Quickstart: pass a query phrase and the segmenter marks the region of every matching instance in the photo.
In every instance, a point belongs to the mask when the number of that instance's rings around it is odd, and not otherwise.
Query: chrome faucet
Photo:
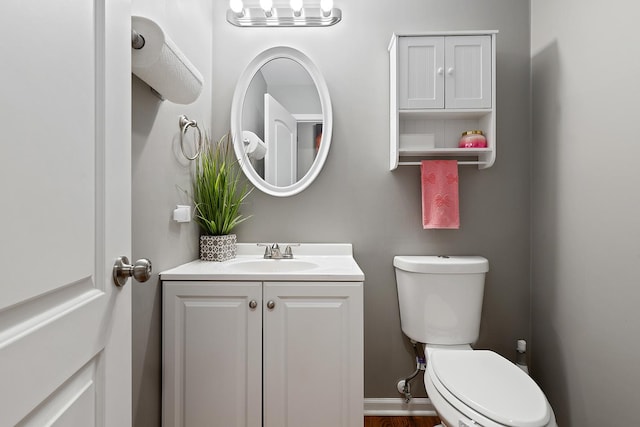
[[[266,259],[290,259],[294,258],[292,250],[292,246],[298,246],[301,244],[287,244],[287,245],[283,254],[278,243],[268,244],[263,243],[259,243],[256,245],[265,247],[265,252],[263,258]]]

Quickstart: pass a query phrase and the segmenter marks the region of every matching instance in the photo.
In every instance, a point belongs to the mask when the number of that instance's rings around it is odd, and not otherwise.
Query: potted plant
[[[243,182],[241,170],[233,153],[230,133],[226,133],[217,143],[213,143],[207,135],[204,136],[204,145],[201,153],[196,162],[195,174],[193,184],[193,197],[195,208],[195,221],[200,226],[202,233],[200,240],[200,259],[208,261],[223,261],[236,257],[237,236],[230,232],[239,224],[249,218],[240,214],[240,207],[250,192],[247,183]]]

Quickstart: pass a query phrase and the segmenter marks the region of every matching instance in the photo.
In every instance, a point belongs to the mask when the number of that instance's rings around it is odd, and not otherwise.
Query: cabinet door
[[[164,282],[163,319],[163,427],[261,427],[261,358],[262,332],[261,283],[181,282]],[[256,302],[256,307],[251,309],[252,301]]]
[[[445,93],[446,99],[445,104],[446,108],[491,108],[491,95],[492,67],[491,36],[456,36],[445,38],[445,50],[446,88]]]
[[[444,41],[444,37],[399,37],[399,109],[444,108],[444,70],[445,62]]]
[[[264,335],[263,339],[264,363],[263,371],[264,383],[264,427],[296,426],[315,427],[354,427],[363,425],[363,311],[362,284],[353,282],[324,283],[264,283]]]

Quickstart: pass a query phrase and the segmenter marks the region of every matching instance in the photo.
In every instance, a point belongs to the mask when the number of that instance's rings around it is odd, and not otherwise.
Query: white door
[[[492,59],[491,48],[491,36],[457,36],[446,38],[445,46],[446,94],[446,108],[491,108],[491,103]]]
[[[119,289],[111,281],[111,270],[116,256],[130,254],[130,4],[129,0],[102,1],[70,0],[64,1],[4,0],[0,17],[0,129],[0,194],[2,198],[0,221],[0,426],[127,426],[131,424],[131,284]]]
[[[265,159],[265,181],[273,185],[280,186],[289,186],[295,183],[297,179],[297,122],[291,113],[269,94],[265,94],[265,136],[267,148]]]
[[[444,74],[444,37],[399,37],[399,109],[444,108],[444,93],[445,89]]]
[[[299,426],[312,427],[351,427],[362,426],[364,421],[363,406],[363,305],[362,282],[311,282],[289,283],[265,282],[263,292],[264,315],[263,324],[263,406],[265,427]]]

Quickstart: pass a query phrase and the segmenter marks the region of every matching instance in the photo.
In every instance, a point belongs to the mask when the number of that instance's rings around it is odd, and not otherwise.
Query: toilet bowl
[[[494,427],[557,427],[552,409],[538,386],[530,377],[511,362],[495,353],[487,350],[473,350],[468,346],[448,346],[453,348],[424,346],[427,357],[427,367],[424,377],[425,387],[429,397],[444,425],[448,427],[469,427],[473,426]]]
[[[530,377],[511,362],[496,353],[486,350],[473,350],[470,345],[478,339],[485,277],[489,267],[486,258],[475,256],[395,256],[394,261],[402,330],[411,340],[425,344],[426,368],[424,380],[428,395],[436,411],[446,427],[557,427],[553,411],[542,391]]]

